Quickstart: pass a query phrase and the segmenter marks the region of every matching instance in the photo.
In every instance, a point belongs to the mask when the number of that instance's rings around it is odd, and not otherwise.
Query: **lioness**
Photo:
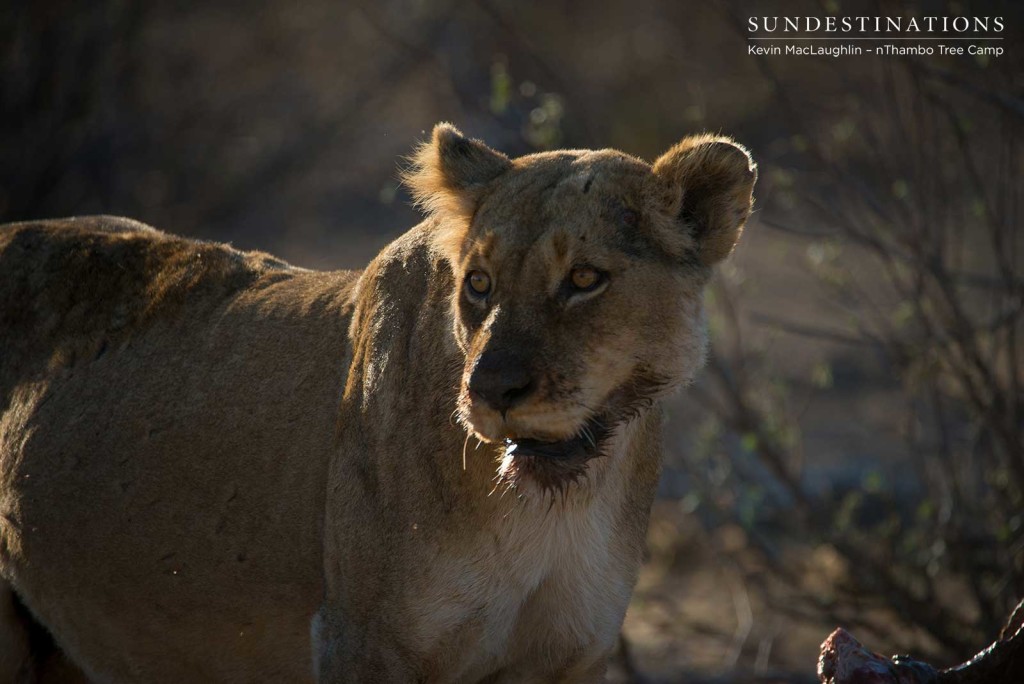
[[[691,380],[705,353],[701,296],[712,266],[731,251],[751,210],[755,167],[746,151],[728,139],[705,135],[686,138],[651,165],[618,151],[556,151],[513,160],[443,123],[417,152],[405,179],[428,218],[382,251],[362,272],[316,272],[293,267],[263,254],[178,238],[126,219],[101,217],[15,224],[0,229],[0,599],[1,681],[188,682],[585,682],[601,680],[635,581],[660,463],[659,399]]]

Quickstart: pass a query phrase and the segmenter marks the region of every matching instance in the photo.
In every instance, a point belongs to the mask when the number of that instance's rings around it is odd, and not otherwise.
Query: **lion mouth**
[[[629,380],[610,394],[605,403],[605,411],[588,419],[573,437],[558,441],[553,441],[521,436],[506,439],[504,453],[499,470],[499,480],[514,488],[527,479],[533,482],[542,490],[565,494],[571,485],[584,478],[590,461],[609,453],[615,432],[634,419],[653,403],[654,398],[670,386],[666,378],[638,369]]]
[[[559,441],[547,441],[531,438],[506,439],[501,472],[502,479],[513,485],[528,477],[543,490],[564,493],[569,486],[584,476],[589,461],[602,454],[614,428],[608,423],[593,417],[571,438]]]
[[[591,419],[574,437],[560,441],[547,441],[531,438],[505,439],[506,454],[518,458],[530,457],[563,461],[579,460],[584,462],[599,455],[603,443],[611,431],[601,420]]]

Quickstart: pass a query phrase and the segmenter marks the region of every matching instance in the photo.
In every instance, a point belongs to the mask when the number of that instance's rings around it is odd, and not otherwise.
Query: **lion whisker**
[[[590,429],[588,425],[585,423],[581,426],[580,430],[583,436],[588,442],[592,448],[597,449],[597,443],[592,431]]]

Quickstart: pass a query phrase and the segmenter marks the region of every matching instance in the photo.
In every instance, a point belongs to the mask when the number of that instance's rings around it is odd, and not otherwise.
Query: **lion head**
[[[589,460],[603,453],[616,432],[650,403],[690,381],[706,355],[701,293],[713,266],[731,252],[750,213],[757,169],[746,150],[727,138],[704,134],[686,138],[651,164],[615,150],[579,150],[539,153],[512,159],[442,123],[415,155],[406,180],[418,203],[436,219],[435,241],[450,263],[454,277],[451,301],[455,338],[465,357],[458,400],[458,419],[480,441],[506,444],[501,471],[508,478],[529,476],[544,487],[562,489],[585,473]]]

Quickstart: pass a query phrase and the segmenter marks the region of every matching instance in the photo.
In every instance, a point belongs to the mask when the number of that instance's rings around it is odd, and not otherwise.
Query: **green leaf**
[[[512,84],[512,80],[508,72],[507,66],[502,59],[493,63],[491,69],[491,85],[490,106],[491,112],[497,115],[503,114],[506,111],[511,100]]]

